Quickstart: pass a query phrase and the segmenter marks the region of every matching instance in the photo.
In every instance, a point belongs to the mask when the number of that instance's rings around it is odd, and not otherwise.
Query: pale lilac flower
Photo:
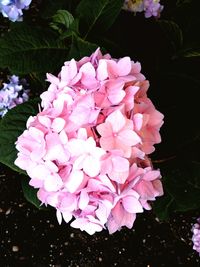
[[[193,249],[197,251],[199,254],[200,256],[200,218],[198,218],[197,221],[198,222],[194,224],[192,228],[193,235],[192,238],[193,245]]]
[[[25,79],[19,80],[19,77],[14,75],[12,75],[9,79],[9,83],[3,83],[3,87],[4,88],[0,89],[0,116],[2,117],[6,114],[8,110],[16,106],[17,105],[22,103],[28,100],[29,96],[28,97],[29,91],[27,88],[27,84]]]
[[[0,0],[0,11],[4,17],[8,17],[11,21],[15,22],[16,21],[22,21],[22,17],[23,13],[22,10],[24,9],[28,9],[30,4],[32,0]]]
[[[155,17],[159,17],[162,10],[163,10],[163,6],[158,2],[161,0],[144,0],[144,5],[145,17],[148,18],[153,16]]]

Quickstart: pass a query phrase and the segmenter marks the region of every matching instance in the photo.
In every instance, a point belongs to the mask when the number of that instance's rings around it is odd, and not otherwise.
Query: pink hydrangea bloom
[[[57,77],[47,73],[47,79],[51,83],[47,91],[41,94],[42,104],[42,110],[34,117],[30,117],[27,122],[27,128],[16,142],[16,147],[19,152],[14,164],[26,171],[30,178],[29,185],[38,189],[37,195],[42,204],[49,205],[56,209],[56,215],[59,223],[72,221],[71,226],[93,234],[107,228],[111,234],[125,226],[131,228],[136,218],[136,214],[151,208],[150,203],[163,194],[162,185],[160,180],[161,176],[159,170],[153,170],[150,159],[146,156],[154,150],[154,145],[161,141],[159,131],[163,121],[163,115],[157,111],[147,95],[149,84],[141,73],[141,67],[138,62],[134,62],[128,57],[113,60],[110,55],[102,55],[98,48],[90,57],[85,57],[79,61],[72,60],[65,63]]]

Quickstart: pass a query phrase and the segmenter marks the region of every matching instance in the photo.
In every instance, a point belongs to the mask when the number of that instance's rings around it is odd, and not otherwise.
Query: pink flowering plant
[[[125,226],[131,229],[136,218],[136,214],[151,209],[150,202],[163,194],[160,171],[153,169],[149,156],[154,150],[154,145],[161,141],[159,131],[163,121],[163,115],[157,111],[147,95],[149,83],[141,73],[140,63],[131,61],[129,57],[113,60],[109,54],[103,55],[98,48],[90,57],[85,57],[78,61],[72,60],[65,62],[58,77],[47,73],[47,78],[50,83],[49,89],[41,94],[41,111],[35,116],[31,116],[27,122],[27,128],[17,140],[16,147],[19,152],[15,161],[16,165],[27,173],[31,178],[29,184],[38,190],[37,195],[42,204],[49,205],[56,209],[57,218],[59,223],[63,220],[68,223],[73,219],[71,226],[93,234],[107,228],[111,234]]]
[[[26,199],[40,209],[50,208],[55,212],[59,224],[65,222],[91,235],[106,229],[111,234],[125,227],[132,228],[139,213],[152,209],[158,220],[168,220],[172,212],[186,212],[200,208],[199,153],[199,100],[197,96],[199,91],[199,70],[196,66],[199,55],[199,41],[196,34],[191,33],[195,23],[188,20],[186,13],[195,15],[198,10],[192,1],[136,0],[129,1],[119,0],[82,0],[0,1],[0,43],[0,117],[0,162],[18,173],[17,179],[22,181],[22,188]],[[199,252],[199,225],[194,225],[193,232],[194,249]],[[30,93],[18,83],[18,77],[26,77],[30,88]],[[5,83],[5,77],[11,77],[10,84]],[[135,16],[130,12],[143,14]],[[145,76],[151,81],[151,88]],[[164,115],[165,123],[162,129]]]

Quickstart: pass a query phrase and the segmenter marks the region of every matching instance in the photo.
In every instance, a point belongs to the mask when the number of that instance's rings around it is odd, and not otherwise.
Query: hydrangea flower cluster
[[[159,4],[160,0],[125,0],[123,8],[124,9],[135,13],[139,12],[143,12],[144,11],[146,19],[147,18],[152,17],[152,16],[156,17],[160,17],[160,14],[163,9],[163,7],[160,3]]]
[[[193,249],[197,251],[199,254],[200,256],[200,218],[198,218],[197,221],[198,222],[194,224],[192,228],[193,235],[192,238],[193,245]]]
[[[8,110],[16,106],[17,105],[22,103],[28,100],[29,96],[28,97],[29,91],[29,90],[25,88],[28,86],[28,85],[25,79],[21,79],[20,81],[18,76],[12,75],[9,79],[9,83],[3,83],[3,87],[4,88],[0,89],[0,117],[2,117],[6,114]]]
[[[32,0],[0,0],[0,12],[1,12],[3,16],[8,18],[12,21],[14,22],[17,21],[22,21],[22,17],[23,13],[22,10],[24,9],[28,9],[30,4]]]
[[[147,95],[149,83],[141,73],[141,63],[131,61],[129,57],[113,60],[109,54],[103,55],[98,48],[90,57],[85,57],[78,61],[73,60],[65,62],[58,77],[47,73],[47,79],[51,83],[48,90],[41,94],[42,104],[42,109],[37,115],[28,119],[27,128],[16,142],[16,147],[19,152],[15,164],[27,172],[31,179],[29,185],[39,189],[37,195],[39,199],[43,204],[52,206],[56,209],[58,222],[61,223],[62,219],[67,223],[73,219],[71,226],[93,234],[107,228],[111,234],[125,226],[131,229],[136,218],[136,214],[151,209],[149,201],[154,201],[157,196],[161,196],[163,192],[159,170],[153,170],[151,162],[147,155],[154,151],[154,145],[161,141],[159,130],[163,122],[163,115],[157,111]]]

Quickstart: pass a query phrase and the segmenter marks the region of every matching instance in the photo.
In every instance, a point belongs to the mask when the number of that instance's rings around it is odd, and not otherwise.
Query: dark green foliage
[[[22,26],[14,29],[9,32],[3,37],[0,40],[0,66],[3,68],[9,68],[10,72],[13,73],[22,75],[27,74],[33,72],[39,73],[44,72],[51,72],[55,70],[62,65],[68,53],[67,46],[64,42],[58,40],[58,35],[52,31],[48,29],[44,29],[39,27],[31,27],[26,25],[22,25]]]
[[[78,16],[80,19],[82,26],[83,24],[82,31],[83,29],[84,40],[91,32],[98,31],[98,34],[107,30],[114,22],[121,9],[122,5],[124,1],[122,0],[94,0],[96,1],[90,0],[82,0],[78,6],[76,11],[77,11]]]

